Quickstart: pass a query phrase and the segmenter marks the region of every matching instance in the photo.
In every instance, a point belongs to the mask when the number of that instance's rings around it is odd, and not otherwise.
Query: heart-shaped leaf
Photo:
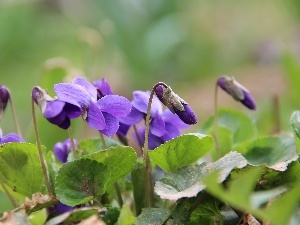
[[[194,134],[186,134],[173,139],[161,145],[155,149],[149,152],[149,156],[154,163],[163,169],[167,172],[171,172],[176,170],[184,166],[194,163],[207,153],[211,149],[213,145],[213,138],[207,135],[192,133]]]
[[[235,152],[231,152],[223,157],[217,161],[213,163],[189,166],[181,168],[176,171],[172,173],[167,174],[162,178],[158,180],[155,184],[155,191],[162,199],[177,200],[184,197],[192,197],[197,195],[201,191],[206,188],[202,181],[203,178],[214,171],[220,171],[219,178],[219,182],[223,182],[235,167],[242,168],[246,166],[247,162],[244,157],[240,154]]]
[[[79,159],[77,160],[63,164],[58,173],[56,179],[55,191],[58,199],[63,203],[70,206],[73,206],[87,202],[99,195],[104,194],[108,181],[110,177],[110,171],[107,166],[102,163],[93,160],[87,159]]]
[[[107,166],[111,173],[111,175],[108,182],[108,186],[113,184],[121,178],[129,174],[134,167],[136,163],[137,157],[136,153],[132,147],[124,146],[117,146],[115,147],[111,147],[105,150],[96,152],[88,155],[83,156],[82,158],[94,160],[101,163],[105,164]]]
[[[37,146],[32,144],[26,143],[8,143],[0,146],[0,178],[10,191],[11,195],[22,200],[23,200],[25,196],[30,197],[36,192],[45,193],[45,189],[44,184],[45,183],[39,158],[38,153]]]

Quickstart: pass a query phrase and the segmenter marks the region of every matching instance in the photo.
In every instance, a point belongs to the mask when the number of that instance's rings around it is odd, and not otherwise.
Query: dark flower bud
[[[0,119],[1,119],[6,108],[8,101],[10,97],[10,95],[9,91],[4,85],[0,85]]]
[[[155,92],[160,101],[166,106],[167,106],[172,113],[176,113],[183,122],[187,124],[196,124],[197,122],[197,117],[191,107],[182,99],[176,94],[174,93],[170,87],[170,86],[166,87],[163,85],[159,85],[155,88]]]
[[[254,99],[251,95],[249,91],[243,86],[232,78],[227,76],[223,76],[219,78],[217,82],[220,87],[226,92],[230,95],[237,101],[239,101],[243,104],[248,108],[252,110],[255,110],[256,108],[255,100]]]

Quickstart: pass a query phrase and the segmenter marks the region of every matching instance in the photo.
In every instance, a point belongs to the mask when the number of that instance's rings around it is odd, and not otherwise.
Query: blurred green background
[[[175,0],[59,0],[0,0],[0,83],[6,85],[11,91],[24,138],[29,142],[34,142],[31,114],[31,91],[34,86],[39,85],[53,95],[53,84],[57,82],[70,81],[76,76],[85,76],[91,81],[104,77],[108,80],[115,92],[131,99],[133,90],[149,90],[157,81],[163,81],[172,86],[173,90],[188,102],[195,110],[199,118],[199,124],[190,130],[199,130],[205,119],[213,113],[214,85],[217,77],[224,74],[233,76],[251,91],[257,102],[258,110],[252,113],[223,92],[219,93],[219,102],[221,106],[238,108],[251,116],[256,120],[261,135],[274,133],[278,120],[274,112],[278,111],[281,130],[290,132],[289,118],[293,110],[300,109],[300,66],[299,62],[300,52],[300,3],[295,0],[254,0],[250,1],[192,0],[183,1]],[[42,142],[50,151],[55,142],[62,141],[67,137],[67,132],[47,123],[38,110],[39,126]],[[97,134],[86,127],[79,118],[72,125],[76,138]],[[0,124],[4,134],[15,131],[9,106]],[[0,211],[4,211],[8,205],[0,203]],[[279,99],[278,107],[274,99]]]
[[[90,81],[106,77],[115,92],[131,99],[132,91],[150,89],[157,81],[163,81],[171,85],[176,92],[192,105],[199,117],[199,125],[192,129],[197,130],[208,116],[213,113],[213,94],[215,79],[219,76],[225,74],[233,76],[251,91],[257,100],[258,108],[257,112],[250,112],[223,92],[219,92],[220,106],[231,106],[243,110],[257,120],[262,134],[271,133],[273,128],[274,97],[279,96],[280,122],[284,130],[289,131],[289,117],[292,111],[300,107],[298,88],[300,84],[300,70],[298,61],[300,54],[300,5],[298,1],[272,0],[261,1],[257,0],[248,1],[192,0],[185,1],[173,0],[117,0],[113,1],[97,0],[82,1],[78,0],[1,0],[0,5],[0,82],[10,88],[20,121],[24,139],[34,143],[30,105],[32,88],[37,84],[53,94],[53,84],[62,81],[71,81],[74,76],[86,76]],[[54,143],[67,137],[67,133],[48,123],[38,113],[42,142],[50,150]],[[5,134],[15,131],[9,108],[0,124]],[[77,137],[89,135],[83,122],[79,120],[73,126]]]

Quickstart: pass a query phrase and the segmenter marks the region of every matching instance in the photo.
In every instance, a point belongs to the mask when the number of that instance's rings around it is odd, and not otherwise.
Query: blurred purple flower
[[[162,103],[169,108],[170,111],[178,115],[179,117],[184,123],[192,125],[197,123],[197,117],[191,107],[182,99],[176,94],[174,93],[170,87],[166,87],[162,85],[158,85],[155,89],[155,92],[157,96]]]
[[[66,212],[72,211],[75,208],[64,204],[60,202],[56,204],[53,207],[55,214],[59,215],[62,214]]]
[[[3,138],[3,134],[1,128],[0,130],[0,144],[3,144],[11,142],[25,142],[20,136],[14,133],[10,133],[6,135]]]
[[[255,100],[254,99],[251,95],[249,91],[243,86],[232,78],[227,76],[223,76],[219,78],[217,82],[220,87],[226,92],[230,95],[236,100],[239,101],[248,108],[252,110],[255,110],[256,108]]]
[[[10,97],[10,95],[9,91],[6,86],[2,85],[0,85],[0,119],[1,119],[4,112],[6,108],[8,101]]]
[[[32,97],[35,102],[39,107],[40,108],[42,113],[47,120],[51,123],[56,125],[63,129],[68,129],[70,125],[70,119],[78,118],[81,114],[81,108],[77,106],[63,101],[59,99],[50,97],[46,92],[46,91],[41,88],[37,86],[33,88],[32,93]]]
[[[68,158],[69,153],[72,151],[72,147],[70,139],[68,138],[63,142],[59,142],[55,144],[53,148],[54,152],[55,155],[58,160],[63,163],[66,163]],[[77,147],[77,142],[74,138],[74,143],[76,149]]]
[[[130,112],[131,108],[131,104],[129,100],[124,97],[116,95],[107,95],[102,97],[101,96],[102,92],[98,93],[97,89],[89,82],[82,78],[78,77],[73,80],[72,84],[66,83],[61,83],[54,86],[55,91],[60,100],[64,101],[77,106],[82,109],[82,116],[86,121],[90,127],[97,130],[110,137],[118,131],[119,125],[119,118],[126,117]],[[101,97],[99,100],[98,101],[98,97]]]

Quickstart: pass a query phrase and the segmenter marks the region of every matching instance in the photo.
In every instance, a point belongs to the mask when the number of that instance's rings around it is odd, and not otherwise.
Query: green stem
[[[73,156],[73,160],[77,159],[76,158],[75,145],[73,136],[72,131],[71,125],[68,129],[69,136],[71,143],[72,152]]]
[[[107,149],[107,147],[105,139],[103,134],[99,131],[100,138],[102,143],[103,149]]]
[[[150,160],[148,154],[149,133],[150,115],[150,114],[152,102],[154,96],[155,90],[157,86],[162,85],[167,88],[169,87],[166,84],[162,82],[157,82],[153,87],[150,94],[147,110],[145,125],[146,126],[145,131],[145,139],[143,151],[143,160],[145,167],[145,207],[149,207],[153,206],[154,202],[154,195],[152,185],[152,169],[150,164]]]
[[[215,145],[217,158],[219,159],[221,156],[220,148],[219,144],[218,135],[218,84],[217,81],[215,85],[214,100],[214,115],[213,132],[213,136],[215,140]]]
[[[11,106],[13,118],[16,130],[18,134],[18,135],[22,137],[22,136],[19,124],[17,119],[16,112],[12,99],[12,98],[10,95],[9,101]]]
[[[38,153],[44,177],[47,189],[49,194],[52,195],[53,193],[50,183],[50,181],[47,172],[46,166],[44,160],[42,151],[41,146],[38,130],[36,117],[35,110],[35,103],[33,99],[32,100],[32,115],[34,127],[35,134],[36,138],[36,142],[38,150]]]
[[[116,181],[114,184],[114,185],[116,192],[118,200],[118,203],[120,207],[121,209],[123,205],[123,201],[119,185]]]
[[[15,200],[9,192],[3,182],[0,180],[0,184],[5,193],[8,197],[12,204],[14,208],[17,208],[18,206]]]

